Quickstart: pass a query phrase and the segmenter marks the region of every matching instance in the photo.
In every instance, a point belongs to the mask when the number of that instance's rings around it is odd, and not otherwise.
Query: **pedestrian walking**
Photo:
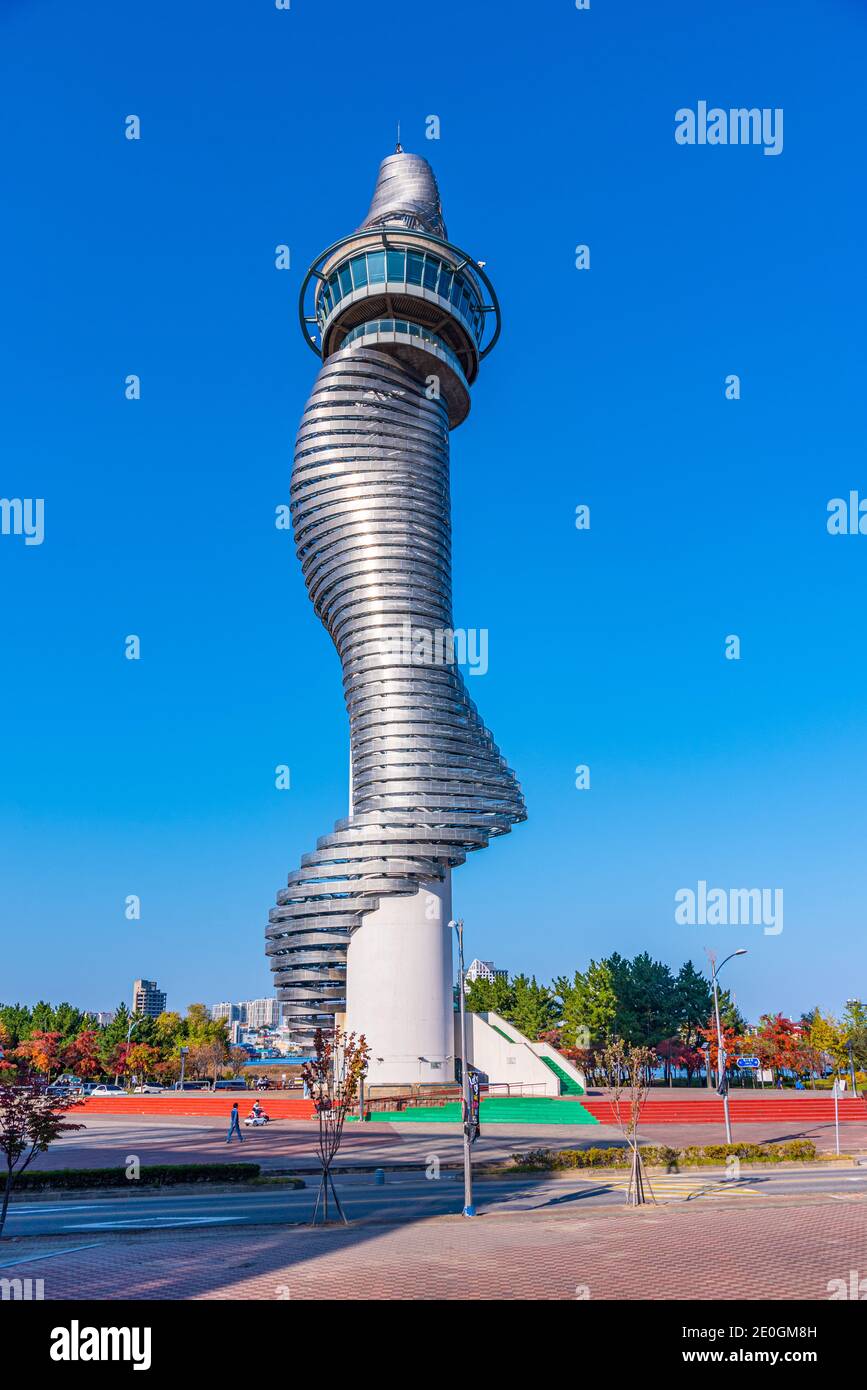
[[[241,1132],[239,1120],[239,1108],[236,1101],[232,1107],[230,1119],[230,1124],[227,1136],[226,1143],[230,1143],[233,1133],[237,1133],[239,1141],[243,1142],[243,1136]]]

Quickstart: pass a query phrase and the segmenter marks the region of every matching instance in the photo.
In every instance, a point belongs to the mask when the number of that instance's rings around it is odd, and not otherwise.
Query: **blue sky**
[[[434,163],[451,237],[486,262],[504,308],[503,336],[474,389],[471,417],[452,437],[455,623],[490,630],[490,670],[469,688],[524,787],[530,820],[458,870],[453,887],[471,953],[548,978],[612,950],[703,963],[705,946],[750,951],[726,970],[744,1012],[832,1007],[867,988],[865,973],[865,537],[827,535],[827,500],[867,486],[864,458],[861,89],[867,20],[856,0],[740,0],[720,8],[556,0],[410,7],[387,0],[294,0],[288,13],[263,0],[193,6],[5,0],[0,8],[0,92],[6,202],[0,237],[6,274],[0,496],[45,498],[45,543],[0,535],[2,758],[0,762],[0,999],[69,998],[91,1008],[111,1008],[139,974],[158,979],[174,1007],[272,992],[262,944],[267,913],[288,871],[346,809],[347,728],[337,658],[308,601],[289,535],[274,528],[274,507],[287,500],[293,436],[317,366],[298,333],[295,304],[303,269],[324,246],[358,226],[399,117],[404,145]],[[718,887],[782,887],[784,932],[675,924],[674,893],[703,879]],[[784,151],[675,144],[674,112],[698,104],[784,108]],[[141,635],[142,661],[124,660],[126,634]],[[275,764],[291,766],[292,791],[274,789]],[[142,400],[123,399],[127,374],[141,375]],[[276,244],[291,245],[292,270],[274,269]],[[141,896],[141,922],[125,921],[124,898]],[[591,271],[574,269],[576,244],[590,244]],[[591,505],[591,530],[575,531],[576,504]],[[739,634],[743,659],[724,660],[724,639]],[[576,764],[590,764],[591,790],[574,789]],[[141,117],[141,141],[124,139],[124,118]],[[741,376],[741,400],[724,399],[727,374]],[[441,139],[425,139],[427,115],[440,116]]]

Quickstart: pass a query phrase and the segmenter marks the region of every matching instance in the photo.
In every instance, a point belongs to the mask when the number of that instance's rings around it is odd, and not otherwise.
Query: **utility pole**
[[[463,936],[463,919],[450,921],[449,926],[456,930],[458,942],[460,1019],[461,1033],[462,1099],[462,1108],[464,1139],[464,1200],[463,1215],[468,1218],[476,1215],[473,1203],[471,1155],[471,1110],[472,1102],[469,1079],[465,998]]]

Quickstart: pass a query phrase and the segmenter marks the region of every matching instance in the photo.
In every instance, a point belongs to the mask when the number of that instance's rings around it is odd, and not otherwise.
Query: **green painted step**
[[[578,1102],[550,1097],[491,1097],[482,1099],[480,1119],[482,1124],[497,1123],[558,1124],[599,1124],[598,1120]],[[460,1102],[450,1102],[442,1106],[420,1106],[401,1111],[373,1111],[370,1116],[371,1122],[412,1123],[459,1123],[461,1118]]]
[[[542,1062],[557,1076],[561,1087],[561,1095],[568,1095],[575,1096],[584,1094],[584,1090],[579,1083],[571,1077],[551,1058],[543,1054],[537,1054]]]
[[[482,1101],[481,1118],[483,1122],[563,1124],[599,1124],[594,1116],[581,1104],[574,1100],[549,1097],[490,1097]]]
[[[496,1025],[490,1024],[489,1026],[508,1042],[511,1044],[515,1044],[515,1040],[511,1037],[502,1029]]]

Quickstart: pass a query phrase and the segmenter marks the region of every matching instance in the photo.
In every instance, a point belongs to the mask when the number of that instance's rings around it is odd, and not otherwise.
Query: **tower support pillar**
[[[454,1045],[451,920],[451,873],[447,870],[443,881],[422,883],[416,895],[383,899],[378,909],[365,915],[362,926],[353,932],[347,954],[347,1031],[365,1035],[371,1049],[366,1085],[446,1084],[454,1080]]]

